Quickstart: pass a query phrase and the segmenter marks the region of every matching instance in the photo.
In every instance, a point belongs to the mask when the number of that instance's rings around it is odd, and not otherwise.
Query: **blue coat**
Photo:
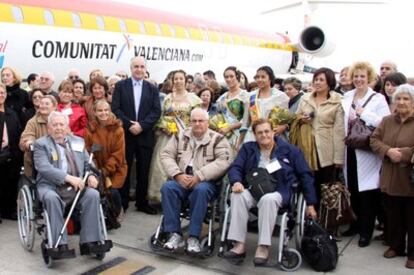
[[[272,175],[277,181],[276,191],[280,193],[283,199],[283,205],[288,205],[290,199],[293,194],[292,185],[297,182],[299,183],[308,205],[314,205],[317,201],[314,185],[314,179],[311,171],[308,166],[301,151],[296,147],[290,144],[278,137],[275,137],[276,147],[272,152],[271,159],[277,159],[279,162],[282,168],[272,173]],[[228,175],[231,186],[232,185],[237,182],[241,182],[246,188],[247,186],[245,179],[246,173],[259,166],[260,154],[260,150],[257,142],[248,142],[243,145],[234,161],[229,169]]]

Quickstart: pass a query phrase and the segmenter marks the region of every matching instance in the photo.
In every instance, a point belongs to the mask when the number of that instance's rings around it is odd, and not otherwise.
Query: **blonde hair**
[[[2,68],[0,74],[2,74],[4,70],[8,69],[9,70],[10,70],[13,76],[14,80],[13,85],[17,85],[16,84],[20,85],[22,80],[20,74],[14,69],[10,67],[6,67],[8,66]]]
[[[362,61],[358,61],[360,62],[356,62],[349,68],[348,73],[349,78],[352,80],[356,70],[363,70],[367,71],[368,81],[368,83],[370,83],[376,80],[376,73],[372,65],[368,62]]]

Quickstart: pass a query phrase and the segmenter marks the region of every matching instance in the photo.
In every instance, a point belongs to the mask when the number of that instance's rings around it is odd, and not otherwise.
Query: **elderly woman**
[[[387,225],[386,238],[390,247],[384,254],[384,258],[391,258],[407,254],[407,261],[405,267],[413,269],[414,267],[414,184],[411,180],[412,159],[414,150],[414,141],[413,137],[414,129],[414,87],[408,84],[404,84],[399,86],[393,96],[393,101],[395,105],[395,112],[391,115],[384,118],[371,137],[371,148],[382,160],[382,167],[380,177],[380,183],[381,189],[386,195],[386,211]]]
[[[228,175],[232,190],[231,199],[231,217],[228,235],[228,239],[236,241],[235,246],[224,254],[224,257],[235,263],[239,263],[244,259],[246,249],[245,244],[246,240],[247,226],[249,215],[249,209],[257,205],[259,222],[258,226],[259,230],[259,238],[254,263],[257,266],[264,265],[268,259],[271,242],[272,233],[275,225],[277,213],[279,208],[288,204],[293,193],[292,186],[294,182],[300,182],[308,205],[307,210],[307,214],[315,218],[316,214],[315,210],[313,206],[316,202],[316,197],[313,182],[313,176],[300,150],[286,142],[281,137],[276,137],[270,122],[264,119],[259,119],[254,122],[252,128],[256,141],[245,143],[241,148],[235,160],[229,169]],[[252,195],[246,182],[246,174],[254,169],[259,167],[267,169],[276,182],[275,191],[264,195],[257,201]]]
[[[106,100],[102,99],[95,101],[93,108],[95,117],[89,124],[85,136],[85,144],[87,151],[91,150],[93,144],[98,144],[102,146],[101,150],[94,154],[94,159],[98,169],[101,169],[105,178],[106,187],[109,189],[116,203],[118,215],[121,214],[122,208],[120,193],[117,190],[123,186],[127,171],[127,165],[125,157],[125,147],[124,132],[121,121],[111,112],[109,103]]]
[[[58,90],[60,92],[58,93],[60,101],[57,107],[57,110],[62,113],[68,115],[69,119],[69,127],[73,134],[83,138],[88,122],[87,116],[84,108],[77,104],[72,102],[74,98],[74,91],[73,84],[69,81],[65,80],[60,83]]]
[[[46,95],[41,98],[39,108],[37,112],[34,117],[29,120],[25,127],[20,139],[19,147],[24,153],[24,172],[26,176],[30,178],[32,175],[32,156],[30,146],[37,139],[46,135],[47,135],[47,120],[51,112],[56,110],[57,106],[57,102],[54,96],[50,95]]]
[[[17,115],[11,108],[7,107],[5,103],[8,93],[4,84],[0,83],[0,135],[1,139],[0,148],[0,177],[1,181],[0,186],[0,217],[15,220],[17,219],[16,210],[17,186],[21,164],[19,163],[21,158],[18,146],[18,142],[21,131],[20,123]]]
[[[320,68],[314,72],[312,83],[313,91],[306,94],[301,98],[297,111],[297,115],[301,118],[301,124],[309,123],[312,129],[310,138],[313,140],[314,148],[316,152],[316,161],[311,162],[307,157],[308,163],[315,173],[315,185],[319,202],[320,196],[321,184],[332,182],[336,167],[341,166],[344,160],[344,113],[341,104],[341,95],[334,91],[336,85],[335,74],[330,68]],[[309,151],[309,148],[301,148],[304,152]],[[304,129],[302,126],[300,132]],[[293,134],[291,130],[291,139]]]
[[[289,77],[284,80],[283,84],[285,92],[288,96],[289,97],[289,101],[288,105],[289,107],[289,111],[293,114],[295,114],[297,110],[300,100],[303,95],[302,90],[301,92],[302,86],[302,82],[297,78],[293,77]]]
[[[346,161],[344,167],[344,173],[346,182],[351,193],[351,204],[356,214],[357,219],[343,235],[350,236],[357,233],[360,235],[359,244],[360,247],[365,247],[369,245],[373,233],[375,222],[375,218],[380,205],[379,174],[381,167],[381,161],[379,157],[372,152],[360,149],[356,149],[346,146]],[[349,70],[350,78],[352,79],[355,89],[346,93],[343,98],[342,102],[342,106],[344,110],[345,134],[347,135],[350,128],[355,119],[359,118],[364,121],[367,126],[377,127],[381,122],[383,117],[389,115],[390,111],[387,103],[383,95],[372,90],[368,85],[376,76],[373,68],[368,62],[356,62]]]

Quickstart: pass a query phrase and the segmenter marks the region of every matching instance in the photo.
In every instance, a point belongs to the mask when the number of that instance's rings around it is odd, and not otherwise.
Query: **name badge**
[[[65,115],[69,116],[73,114],[72,108],[68,108],[63,110],[62,111],[61,113]]]
[[[82,152],[83,152],[84,148],[84,143],[82,142],[75,142],[77,141],[71,143],[71,147],[73,151]]]
[[[58,153],[57,152],[53,150],[51,153],[52,157],[53,162],[54,161],[58,161],[59,157],[58,159]]]
[[[278,160],[276,159],[275,159],[270,162],[270,163],[266,165],[266,168],[269,174],[270,174],[281,169],[281,166]]]

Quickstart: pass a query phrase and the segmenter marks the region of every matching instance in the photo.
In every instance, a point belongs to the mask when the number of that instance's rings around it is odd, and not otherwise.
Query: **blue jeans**
[[[163,222],[164,232],[174,232],[181,233],[181,228],[180,215],[182,202],[188,199],[190,203],[190,217],[189,234],[190,236],[199,237],[201,232],[202,224],[206,214],[208,203],[217,196],[218,188],[214,182],[201,182],[192,189],[185,189],[180,184],[173,180],[169,180],[161,187],[162,201],[162,205],[164,217]]]

